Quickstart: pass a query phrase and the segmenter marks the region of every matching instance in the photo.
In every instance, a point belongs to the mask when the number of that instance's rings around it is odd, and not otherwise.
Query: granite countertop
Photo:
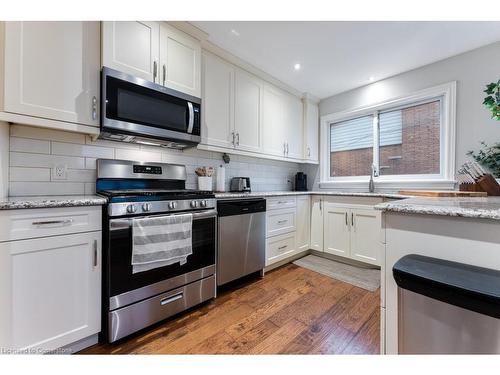
[[[415,197],[402,200],[382,203],[375,206],[376,209],[388,212],[392,212],[412,214],[421,214],[445,216],[473,218],[500,220],[500,197],[456,197],[452,198],[448,197],[432,198]]]
[[[297,195],[319,195],[342,196],[365,197],[373,197],[395,199],[401,199],[408,198],[408,196],[403,195],[395,193],[384,193],[354,192],[326,191],[272,191],[268,192],[261,192],[241,193],[235,192],[215,193],[215,198],[218,199],[239,198],[262,197],[284,196]]]
[[[96,195],[84,195],[80,196],[56,196],[34,197],[14,197],[0,198],[0,210],[21,209],[43,208],[62,207],[90,206],[103,205],[107,203],[107,199]]]

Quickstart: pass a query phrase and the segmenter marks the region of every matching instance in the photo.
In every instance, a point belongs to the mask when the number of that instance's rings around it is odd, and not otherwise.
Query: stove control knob
[[[200,201],[201,208],[202,207],[207,207],[207,201],[205,200],[204,200]]]
[[[194,200],[192,202],[191,200],[190,206],[193,208],[197,208],[198,206],[198,202]]]
[[[137,207],[138,206],[134,205],[130,204],[132,205],[128,205],[126,210],[127,210],[128,213],[135,213],[137,211]]]
[[[142,208],[144,212],[148,212],[150,211],[152,207],[151,203],[144,203],[142,206]]]
[[[171,209],[176,209],[177,207],[177,203],[173,201],[168,203],[168,208]]]

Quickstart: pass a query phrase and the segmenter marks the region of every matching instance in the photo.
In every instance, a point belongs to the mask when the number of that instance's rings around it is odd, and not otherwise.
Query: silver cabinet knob
[[[151,203],[144,203],[142,206],[142,208],[144,212],[148,212],[150,211],[152,207]]]
[[[127,212],[130,213],[135,213],[137,210],[137,206],[135,205],[128,205],[127,208]]]

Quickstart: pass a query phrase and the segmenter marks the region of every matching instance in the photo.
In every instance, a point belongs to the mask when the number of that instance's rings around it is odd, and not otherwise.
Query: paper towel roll
[[[222,165],[217,168],[216,177],[216,191],[219,192],[224,192],[225,190],[225,167],[223,167]]]

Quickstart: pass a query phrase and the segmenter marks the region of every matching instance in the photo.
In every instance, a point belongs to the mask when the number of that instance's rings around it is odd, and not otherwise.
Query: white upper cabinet
[[[261,81],[254,76],[246,73],[240,69],[237,69],[235,76],[234,121],[235,123],[235,145],[237,149],[253,152],[261,152],[261,112],[262,92],[263,86]]]
[[[137,21],[104,21],[102,24],[102,65],[154,82],[159,83],[158,73],[159,65],[159,23],[155,22]]]
[[[319,111],[318,104],[311,101],[305,98],[304,101],[304,160],[313,163],[319,163]]]
[[[286,103],[286,98],[284,93],[280,90],[272,86],[266,84],[264,87],[263,104],[263,152],[266,154],[284,157],[286,156],[286,143],[285,139],[286,121],[285,113]]]
[[[197,97],[201,97],[201,46],[199,41],[167,24],[158,22],[134,21],[104,21],[103,25],[102,40],[102,65],[154,82],[184,93]]]
[[[293,95],[287,95],[286,108],[285,112],[286,120],[285,122],[286,126],[287,157],[300,160],[303,159],[303,104],[300,98]]]
[[[202,95],[202,128],[201,130],[202,144],[210,145],[219,147],[230,148],[234,147],[233,141],[234,127],[234,67],[216,56],[207,52],[203,52],[202,59],[203,76]]]
[[[160,29],[160,70],[161,84],[172,89],[197,97],[201,97],[201,46],[199,41],[180,31],[166,24],[161,24]]]
[[[99,127],[99,119],[100,27],[99,22],[5,22],[4,63],[3,112],[43,119],[94,126]]]

